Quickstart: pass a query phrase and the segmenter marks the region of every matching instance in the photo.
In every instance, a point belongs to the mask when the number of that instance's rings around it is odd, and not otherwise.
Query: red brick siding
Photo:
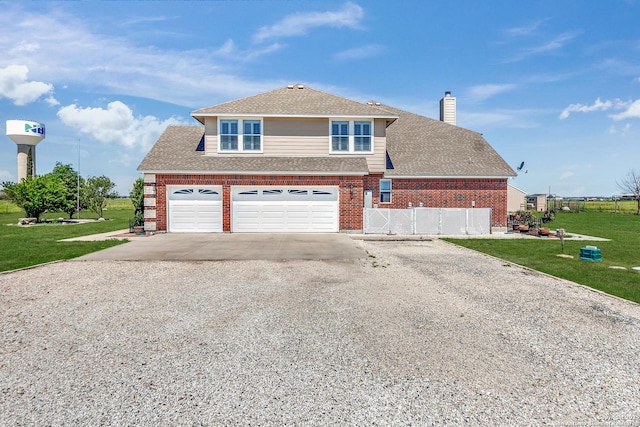
[[[492,227],[506,227],[507,213],[507,179],[392,179],[392,204],[379,204],[379,180],[383,178],[383,174],[374,174],[362,177],[354,176],[287,176],[273,175],[265,176],[229,175],[211,175],[157,174],[156,179],[156,230],[167,230],[166,193],[166,185],[211,185],[222,186],[223,218],[223,231],[231,231],[231,212],[230,187],[236,185],[257,186],[282,185],[301,186],[339,186],[339,210],[340,214],[339,225],[340,230],[362,230],[363,226],[362,208],[364,203],[363,190],[373,190],[373,204],[378,204],[379,208],[407,208],[410,201],[415,208],[422,202],[424,207],[471,208],[473,200],[477,208],[492,207]]]
[[[392,194],[391,203],[379,204],[379,180],[383,178],[381,174],[367,176],[364,180],[365,188],[373,191],[373,203],[378,204],[378,208],[407,208],[410,201],[415,208],[422,202],[424,207],[455,208],[471,208],[474,200],[476,208],[492,208],[492,227],[506,227],[507,215],[507,179],[392,179]]]
[[[156,180],[157,205],[156,210],[156,230],[167,230],[166,185],[182,185],[186,186],[209,185],[222,186],[222,199],[223,231],[231,231],[231,203],[230,188],[237,185],[252,186],[288,185],[293,186],[339,186],[339,230],[362,230],[363,184],[362,176],[296,176],[262,175],[251,176],[243,175],[210,175],[158,174]]]

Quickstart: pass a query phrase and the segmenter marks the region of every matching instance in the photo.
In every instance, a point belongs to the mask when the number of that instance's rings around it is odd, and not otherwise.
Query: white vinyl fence
[[[364,208],[364,233],[368,234],[427,235],[482,235],[491,233],[491,208],[416,208],[402,209]]]

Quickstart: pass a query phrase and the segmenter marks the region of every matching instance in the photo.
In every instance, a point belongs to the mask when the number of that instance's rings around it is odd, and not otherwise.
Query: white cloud
[[[47,103],[51,106],[56,106],[60,105],[60,102],[52,96],[50,96],[46,98],[45,101]]]
[[[0,38],[0,65],[22,64],[30,69],[30,75],[36,75],[35,80],[45,81],[61,87],[67,86],[72,87],[82,86],[90,91],[111,94],[126,94],[186,106],[191,109],[238,97],[263,92],[288,83],[287,79],[255,79],[242,77],[237,74],[236,64],[218,58],[225,53],[230,54],[235,47],[232,41],[225,43],[218,52],[207,47],[190,50],[161,50],[153,46],[132,44],[135,39],[95,32],[88,22],[66,13],[63,8],[56,8],[38,16],[37,25],[34,25],[33,15],[25,13],[18,5],[3,10],[0,16],[0,26],[2,34]],[[246,53],[254,57],[276,49],[273,45],[254,52],[238,52],[238,62]]]
[[[12,100],[15,105],[20,106],[26,105],[35,101],[44,95],[52,92],[53,86],[44,82],[32,81],[28,81],[27,77],[29,70],[27,66],[23,65],[10,65],[5,68],[0,69],[0,98],[3,97]]]
[[[12,181],[13,179],[13,175],[11,172],[4,170],[0,170],[0,183],[6,181]]]
[[[622,128],[618,128],[614,125],[612,125],[609,129],[609,133],[615,135],[619,134],[620,135],[624,137],[628,136],[633,133],[632,132],[632,124],[630,123],[626,123]]]
[[[266,39],[296,36],[301,36],[307,34],[311,29],[324,26],[340,28],[340,27],[355,28],[360,28],[360,22],[364,15],[364,10],[359,5],[349,2],[347,2],[342,9],[335,11],[320,12],[298,13],[292,14],[285,17],[277,23],[270,26],[261,27],[254,36],[255,42],[262,42]]]
[[[629,105],[626,110],[620,113],[610,116],[612,119],[617,121],[630,118],[640,118],[640,98]]]
[[[232,39],[228,39],[220,48],[215,51],[216,54],[219,55],[225,56],[233,54],[236,50],[236,46],[233,40]]]
[[[561,49],[579,35],[581,32],[575,31],[577,32],[566,32],[541,45],[524,49],[519,53],[510,58],[505,62],[515,62],[523,60],[531,56],[542,54],[559,50]]]
[[[568,118],[571,113],[576,112],[584,112],[605,111],[611,109],[620,109],[627,108],[630,104],[617,99],[613,101],[609,100],[602,101],[598,96],[595,102],[591,105],[586,105],[578,103],[574,104],[571,104],[563,110],[559,117],[562,120]]]
[[[542,125],[534,119],[536,115],[544,114],[544,111],[540,111],[532,109],[524,109],[522,110],[501,110],[474,112],[458,111],[458,125],[469,129],[480,130],[485,130],[489,128],[504,128],[527,129],[536,128]]]
[[[342,51],[334,55],[334,59],[339,60],[356,60],[376,56],[384,51],[384,47],[380,45],[376,44],[370,44],[368,45]]]
[[[125,166],[131,166],[134,159],[130,154],[122,152],[118,152],[120,153],[117,153],[115,158],[109,160],[109,163],[116,164],[121,164]]]
[[[469,96],[477,101],[481,101],[504,92],[510,91],[515,89],[518,86],[514,84],[487,84],[483,85],[472,86],[469,90]]]
[[[541,26],[547,19],[542,19],[544,20],[539,20],[532,23],[528,25],[525,25],[520,27],[516,27],[510,28],[504,31],[510,36],[529,36],[535,34],[537,28]]]
[[[246,61],[252,60],[260,56],[275,52],[282,49],[283,45],[278,43],[274,43],[261,49],[257,49],[248,51],[243,54],[242,57],[243,60]]]
[[[254,47],[245,50],[239,49],[233,40],[229,38],[221,47],[214,51],[215,56],[224,58],[230,60],[234,60],[240,62],[246,62],[251,61],[261,56],[269,54],[283,49],[285,45],[278,43],[273,43],[267,46]]]
[[[575,173],[571,171],[564,171],[559,177],[560,180],[563,180],[575,175]]]
[[[114,143],[130,148],[138,148],[143,151],[149,149],[156,141],[168,125],[185,124],[178,119],[173,117],[163,121],[153,116],[134,116],[132,110],[125,104],[119,101],[109,102],[106,109],[95,107],[81,108],[74,104],[63,107],[58,111],[58,115],[64,124],[74,128],[81,133],[103,143]]]

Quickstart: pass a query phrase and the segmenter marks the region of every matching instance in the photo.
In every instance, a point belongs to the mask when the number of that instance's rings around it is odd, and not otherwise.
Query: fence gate
[[[482,235],[491,233],[491,208],[419,208],[401,209],[365,208],[363,213],[364,219],[364,233],[369,234],[386,234],[409,235],[415,234],[428,235]]]

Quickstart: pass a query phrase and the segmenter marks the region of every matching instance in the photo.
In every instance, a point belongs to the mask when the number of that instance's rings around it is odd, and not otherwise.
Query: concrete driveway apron
[[[343,260],[365,258],[366,254],[358,241],[354,241],[346,234],[284,233],[166,233],[135,239],[125,244],[82,256],[75,260],[167,260],[194,261],[217,260]]]

